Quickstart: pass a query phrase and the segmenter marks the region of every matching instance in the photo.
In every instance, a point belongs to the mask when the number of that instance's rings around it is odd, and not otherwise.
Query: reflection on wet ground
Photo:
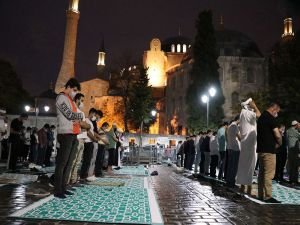
[[[150,182],[154,187],[164,220],[165,224],[172,224],[176,225],[185,224],[246,224],[260,225],[269,224],[300,224],[300,206],[274,205],[260,205],[250,201],[240,196],[233,192],[228,192],[216,182],[203,179],[199,180],[192,177],[186,177],[181,174],[175,173],[173,168],[162,166],[155,166],[150,170],[157,170],[159,175],[150,177]],[[22,185],[11,184],[0,187],[0,224],[15,225],[57,225],[96,224],[94,223],[81,223],[61,221],[42,221],[18,220],[7,218],[8,215],[40,199],[32,196],[25,195],[25,189],[28,188],[28,184]]]

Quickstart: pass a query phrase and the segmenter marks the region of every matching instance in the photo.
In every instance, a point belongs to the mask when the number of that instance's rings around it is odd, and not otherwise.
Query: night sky
[[[98,52],[103,36],[105,41],[108,64],[115,58],[126,52],[141,58],[143,52],[149,48],[149,41],[155,36],[162,40],[168,37],[177,35],[180,26],[182,35],[193,38],[195,33],[195,20],[199,12],[206,9],[212,9],[214,14],[214,21],[217,26],[221,14],[224,18],[225,28],[241,31],[256,41],[262,52],[266,53],[281,36],[283,29],[283,19],[287,12],[292,15],[294,20],[294,30],[300,29],[300,13],[283,0],[80,0],[79,8],[80,14],[78,33],[75,72],[78,79],[82,81],[95,77]],[[62,57],[65,28],[65,12],[68,6],[68,0],[0,0],[0,57],[9,60],[15,68],[25,87],[31,94],[36,95],[47,89],[51,81],[55,82],[59,71]]]

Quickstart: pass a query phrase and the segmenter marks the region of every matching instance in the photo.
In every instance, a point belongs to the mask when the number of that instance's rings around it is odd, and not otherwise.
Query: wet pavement
[[[198,224],[221,224],[246,224],[253,225],[282,224],[293,225],[300,224],[300,206],[282,205],[260,205],[242,197],[232,192],[228,192],[213,181],[193,179],[175,172],[174,168],[163,166],[154,166],[151,170],[157,170],[160,175],[151,177],[150,181],[157,194],[157,198],[164,220],[165,225]],[[59,225],[66,224],[73,225],[82,224],[89,225],[94,223],[71,222],[63,221],[48,221],[18,220],[7,218],[8,215],[38,200],[39,198],[25,195],[25,189],[28,185],[5,185],[0,188],[0,224],[15,225]]]

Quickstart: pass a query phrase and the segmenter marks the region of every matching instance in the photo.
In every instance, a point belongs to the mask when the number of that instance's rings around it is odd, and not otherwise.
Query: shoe
[[[54,197],[61,198],[59,199],[63,199],[67,198],[65,194],[54,194]]]
[[[71,186],[67,186],[67,188],[66,189],[70,191],[76,191],[76,189]]]
[[[120,170],[121,168],[122,167],[118,167],[114,168],[114,170]]]
[[[85,185],[89,183],[84,179],[80,179],[79,182],[79,184],[84,185]]]
[[[264,201],[267,203],[281,203],[281,201],[279,201],[273,198],[270,198]]]
[[[92,182],[96,180],[96,177],[94,176],[92,176],[85,179],[89,182]]]
[[[26,193],[26,195],[37,196],[42,197],[50,195],[50,192],[47,191],[40,188],[37,189],[32,190],[28,190]]]
[[[100,174],[95,174],[95,177],[100,178],[104,176],[103,173],[98,173]]]
[[[157,176],[158,174],[158,172],[156,171],[154,171],[149,175],[153,176]]]
[[[67,190],[63,193],[66,195],[73,195],[75,194]]]
[[[79,187],[77,188],[82,187],[83,187],[85,186],[81,184],[77,182],[77,183],[72,184],[73,187]]]

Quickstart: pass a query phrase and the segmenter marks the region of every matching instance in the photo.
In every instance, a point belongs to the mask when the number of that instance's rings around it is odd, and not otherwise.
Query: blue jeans
[[[236,175],[237,175],[238,165],[240,153],[240,151],[236,151],[231,149],[228,149],[228,162],[227,167],[226,182],[228,187],[235,187]]]

